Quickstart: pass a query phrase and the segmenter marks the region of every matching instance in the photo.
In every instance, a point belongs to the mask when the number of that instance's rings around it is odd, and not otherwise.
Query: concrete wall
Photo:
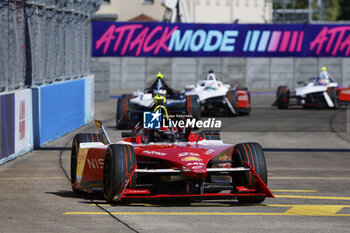
[[[95,76],[95,81],[94,90],[95,100],[99,101],[103,101],[108,99],[109,97],[109,89],[118,88],[120,88],[120,76],[121,78],[120,70],[122,69],[115,69],[116,65],[118,61],[121,61],[118,59],[111,59],[109,60],[101,59],[99,60],[95,60],[91,65],[91,71],[92,69]]]
[[[213,68],[219,80],[232,85],[237,83],[241,86],[245,86],[251,89],[274,89],[281,85],[287,85],[292,88],[296,86],[297,81],[307,80],[308,78],[317,76],[321,66],[327,66],[329,72],[342,86],[350,86],[350,59],[344,58],[160,58],[107,57],[103,58],[93,58],[92,72],[96,74],[96,83],[103,81],[105,92],[109,92],[109,89],[143,89],[151,84],[156,74],[161,71],[167,81],[173,88],[178,89],[184,88],[186,84],[194,84],[199,80],[205,78],[208,70]],[[109,66],[101,66],[100,62],[109,63]],[[98,96],[99,92],[96,90],[94,95]],[[109,79],[109,84],[105,84],[107,79]],[[103,73],[103,77],[99,76]],[[96,85],[96,89],[100,86]],[[108,68],[110,71],[108,75]]]

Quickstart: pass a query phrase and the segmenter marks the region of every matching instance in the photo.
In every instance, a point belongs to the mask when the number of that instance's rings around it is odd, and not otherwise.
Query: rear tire
[[[287,86],[279,86],[277,90],[276,97],[277,98],[276,103],[278,109],[287,109],[289,104],[290,95],[289,88],[288,90]]]
[[[268,181],[267,176],[267,171],[265,158],[264,153],[259,143],[242,143],[235,146],[234,152],[234,156],[233,160],[236,161],[234,166],[242,166],[247,168],[249,167],[243,163],[246,162],[252,166],[252,167],[267,186]],[[245,186],[255,188],[257,188],[255,183],[254,176],[251,171],[241,172],[238,176],[233,177],[233,181],[235,182],[237,186]],[[263,196],[253,196],[249,197],[238,197],[238,201],[242,203],[260,203],[264,201],[265,197]]]
[[[114,201],[118,201],[127,185],[126,181],[129,177],[136,166],[136,158],[134,150],[132,146],[128,145],[116,144],[111,144],[107,149],[104,160],[103,175],[103,190],[104,196],[107,202],[110,203]]]
[[[116,127],[119,129],[126,129],[129,127],[131,119],[131,114],[130,109],[131,111],[130,104],[130,99],[134,97],[130,94],[123,94],[121,98],[118,99],[116,114]]]
[[[72,143],[71,158],[70,170],[71,176],[71,185],[74,193],[81,193],[81,191],[77,189],[76,179],[77,165],[77,158],[79,150],[79,145],[80,143],[93,142],[103,142],[104,141],[102,135],[94,133],[88,134],[86,133],[76,134],[75,136]]]
[[[201,108],[199,100],[199,97],[196,95],[190,95],[186,96],[186,108],[187,114],[192,116],[194,118],[198,120],[201,118]]]

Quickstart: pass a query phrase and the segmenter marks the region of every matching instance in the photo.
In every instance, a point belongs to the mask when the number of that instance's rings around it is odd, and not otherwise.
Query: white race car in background
[[[223,113],[229,116],[242,115],[248,115],[250,112],[250,96],[249,92],[247,88],[237,89],[236,87],[230,88],[230,85],[224,84],[216,79],[215,75],[210,72],[206,79],[207,80],[201,80],[195,85],[187,85],[184,91],[186,96],[194,95],[198,96],[201,107],[202,113],[207,114],[219,113]]]
[[[278,107],[280,109],[285,109],[289,107],[296,106],[301,106],[305,108],[335,108],[340,105],[350,103],[349,88],[339,87],[339,84],[335,80],[331,78],[325,83],[320,82],[319,78],[311,78],[306,82],[297,82],[303,86],[295,88],[295,91],[291,91],[285,86],[279,86],[277,90],[276,97],[277,98],[273,105]]]

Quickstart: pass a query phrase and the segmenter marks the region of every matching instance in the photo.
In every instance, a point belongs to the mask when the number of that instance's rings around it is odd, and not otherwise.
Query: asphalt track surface
[[[77,132],[97,132],[92,123],[43,146],[40,150],[35,150],[0,167],[0,232],[155,232],[325,232],[350,232],[350,136],[346,110],[335,111],[277,110],[266,105],[258,104],[250,116],[225,119],[227,126],[222,134],[223,141],[230,143],[254,141],[261,143],[264,148],[267,162],[270,188],[276,197],[267,199],[261,205],[242,205],[233,200],[227,201],[218,201],[194,202],[189,205],[178,203],[139,203],[111,206],[106,204],[101,195],[77,195],[72,192],[68,178],[71,140]],[[103,103],[95,103],[96,118],[103,120],[112,140],[117,141],[121,132],[115,129],[115,100]],[[262,97],[261,103],[266,103]],[[305,129],[301,124],[310,128]]]

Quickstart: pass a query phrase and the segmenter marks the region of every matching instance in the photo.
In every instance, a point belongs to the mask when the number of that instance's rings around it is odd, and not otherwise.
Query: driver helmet
[[[156,77],[157,78],[163,79],[163,74],[160,72],[159,71]]]
[[[167,91],[166,89],[160,89],[158,93],[160,96],[166,97]]]
[[[207,80],[212,81],[216,81],[216,77],[215,76],[214,71],[215,70],[211,69],[208,71]]]
[[[327,71],[327,69],[324,65],[323,68],[322,66],[320,70],[323,71]]]

